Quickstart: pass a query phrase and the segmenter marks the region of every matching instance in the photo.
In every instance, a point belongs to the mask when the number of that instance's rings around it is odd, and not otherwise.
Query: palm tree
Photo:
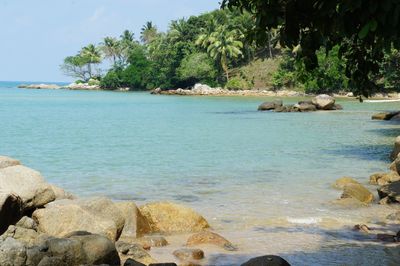
[[[141,29],[141,34],[140,38],[143,43],[148,44],[152,42],[156,37],[158,35],[158,31],[156,26],[150,21],[148,21]]]
[[[169,33],[168,34],[170,38],[170,40],[174,41],[178,41],[182,39],[184,37],[186,29],[186,25],[187,23],[185,19],[178,19],[180,20],[175,20],[171,22],[170,27]]]
[[[101,63],[101,58],[102,60],[101,54],[98,47],[97,48],[94,44],[90,44],[87,46],[82,48],[81,52],[80,50],[80,55],[81,57],[87,65],[87,71],[89,78],[89,79],[93,77],[93,70],[92,66],[97,64]]]
[[[104,55],[106,58],[110,58],[114,66],[115,64],[116,66],[117,58],[120,59],[121,57],[121,44],[116,38],[110,37],[106,37],[101,44],[101,49],[104,54]]]
[[[229,30],[226,25],[222,25],[217,28],[215,32],[211,33],[208,37],[206,36],[200,36],[196,43],[201,45],[206,48],[208,53],[214,60],[219,61],[220,65],[225,74],[227,81],[229,81],[229,68],[228,64],[230,59],[235,59],[243,55],[242,51],[244,42],[240,41],[243,37],[239,31],[235,30]]]

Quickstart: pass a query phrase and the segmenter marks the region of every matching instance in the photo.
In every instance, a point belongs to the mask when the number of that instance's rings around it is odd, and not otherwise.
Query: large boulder
[[[191,232],[195,232],[200,231],[204,229],[209,228],[208,222],[200,215],[190,208],[180,205],[168,202],[159,202],[157,203],[153,203],[147,204],[141,207],[140,211],[149,222],[150,226],[152,232],[171,233]]]
[[[400,181],[400,177],[397,172],[392,172],[394,171],[387,173],[376,173],[370,176],[370,184],[374,185],[378,185],[382,186],[396,181]]]
[[[283,104],[282,100],[274,100],[276,101],[269,102],[265,102],[260,105],[259,104],[258,111],[264,111],[273,110],[279,107],[282,107],[283,105]]]
[[[322,95],[319,95],[314,98],[313,97],[312,103],[320,110],[332,110],[335,104],[335,100],[334,98],[330,96],[325,94],[320,94]]]
[[[395,141],[394,148],[390,156],[391,160],[395,160],[398,156],[398,155],[400,152],[400,136],[399,136],[397,137],[396,137]]]
[[[270,255],[266,255],[268,256],[263,256],[254,258],[241,265],[242,266],[290,266],[290,265],[287,261],[282,258],[278,256]]]
[[[13,224],[17,222],[22,216],[23,209],[22,208],[23,203],[21,198],[15,194],[11,193],[6,193],[0,192],[0,234],[3,234],[6,230],[10,224]]]
[[[378,194],[381,199],[388,198],[390,202],[400,202],[400,181],[397,181],[378,188]]]
[[[343,193],[341,197],[343,199],[348,198],[352,198],[364,203],[368,204],[374,201],[374,195],[366,188],[360,184],[356,184],[350,183],[346,185],[345,185],[343,189]]]
[[[122,230],[120,238],[122,240],[127,240],[140,237],[150,232],[150,226],[147,220],[141,213],[139,209],[134,202],[130,202],[120,202],[114,203],[120,211],[125,220],[125,223]]]
[[[85,231],[106,236],[112,240],[117,240],[121,233],[125,223],[125,220],[121,212],[115,204],[111,200],[103,198],[95,198],[97,199],[75,200],[64,200],[56,201],[50,204],[46,205],[46,208],[36,210],[31,217],[38,223],[38,230],[53,236],[60,237],[74,231]]]
[[[12,166],[19,165],[20,165],[20,161],[17,160],[9,157],[4,156],[0,156],[0,169]]]
[[[3,240],[10,237],[17,240],[21,242],[27,246],[34,246],[37,242],[39,235],[34,229],[29,229],[12,225],[10,225],[6,232],[1,236]]]
[[[44,181],[44,179],[39,172],[21,165],[16,165],[0,169],[0,188],[5,191],[13,192],[19,196],[20,196],[23,201],[23,206],[24,210],[27,210],[36,208],[41,207],[50,202],[55,200],[55,194],[53,190],[49,184]]]

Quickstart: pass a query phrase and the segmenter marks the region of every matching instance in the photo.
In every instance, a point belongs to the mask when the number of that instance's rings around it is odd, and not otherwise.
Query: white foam
[[[316,217],[308,217],[304,218],[287,218],[287,220],[289,223],[298,224],[317,224],[321,222],[322,222],[322,218]]]

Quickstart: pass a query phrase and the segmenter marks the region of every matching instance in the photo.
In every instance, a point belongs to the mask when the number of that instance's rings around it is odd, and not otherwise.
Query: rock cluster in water
[[[392,111],[390,112],[383,112],[377,113],[372,116],[372,120],[384,120],[388,121],[389,120],[396,121],[400,121],[400,111]]]
[[[288,105],[284,106],[282,100],[277,100],[270,102],[265,102],[258,106],[258,110],[261,111],[287,112],[311,112],[321,110],[341,110],[343,109],[341,105],[335,103],[335,98],[328,95],[323,94],[315,97],[311,100],[307,101],[301,101],[294,105]]]
[[[182,243],[184,248],[174,250],[173,254],[182,265],[201,265],[203,259],[207,255],[197,246],[210,245],[230,251],[238,250],[231,242],[216,233],[209,231],[210,225],[202,216],[188,207],[168,202],[149,203],[139,207],[133,201],[114,202],[107,198],[102,197],[86,199],[78,198],[60,188],[46,182],[40,173],[23,165],[17,160],[0,155],[0,266],[25,266],[110,265],[176,265],[175,263],[167,264],[158,263],[147,251],[155,247],[163,247],[168,245],[167,237],[172,234],[191,233],[186,243]],[[242,265],[271,265],[261,263],[266,258]]]
[[[290,97],[303,96],[306,94],[295,91],[287,90],[274,91],[268,90],[231,90],[220,88],[213,88],[207,85],[201,84],[195,84],[194,88],[188,89],[184,89],[180,88],[171,90],[164,90],[160,88],[156,88],[151,92],[152,94],[175,95],[182,95],[203,96],[267,96]]]

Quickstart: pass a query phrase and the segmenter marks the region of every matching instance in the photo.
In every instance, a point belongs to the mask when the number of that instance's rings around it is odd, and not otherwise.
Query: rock
[[[363,203],[368,203],[366,204],[373,202],[374,198],[373,194],[370,191],[360,184],[353,184],[351,183],[346,185],[345,184],[341,198],[353,198],[358,200]]]
[[[396,242],[396,237],[395,235],[385,234],[377,234],[377,239],[382,241],[385,242]]]
[[[313,97],[312,103],[318,108],[316,109],[325,110],[332,110],[334,106],[335,102],[335,100],[334,98],[330,96],[325,94],[323,94],[316,96],[314,99]]]
[[[23,85],[19,85],[18,88],[35,89],[58,89],[62,88],[61,86],[54,84],[32,84],[28,85],[22,84]]]
[[[12,238],[8,238],[1,242],[0,243],[0,265],[5,266],[24,266],[27,258],[26,251],[26,249],[24,245],[18,241]]]
[[[283,102],[280,100],[275,100],[277,101],[269,102],[265,102],[260,105],[259,104],[258,111],[266,111],[275,109],[283,106]]]
[[[177,266],[177,264],[173,263],[153,263],[149,264],[149,266]]]
[[[204,258],[204,252],[200,249],[190,249],[184,248],[182,249],[174,250],[173,255],[183,261],[192,260],[200,260]]]
[[[392,202],[400,202],[400,181],[397,181],[383,186],[379,188],[378,189],[378,194],[381,199],[388,197],[388,199]]]
[[[345,185],[350,184],[360,184],[359,182],[350,177],[344,176],[346,177],[342,177],[338,179],[337,179],[333,185],[334,188],[340,189],[344,189]]]
[[[0,234],[3,234],[7,229],[10,224],[14,224],[15,223],[22,217],[23,207],[23,203],[21,198],[15,194],[11,193],[6,193],[0,192]]]
[[[397,181],[400,181],[400,176],[395,172],[390,172],[388,173],[376,173],[370,176],[370,184],[375,185],[380,185],[380,186],[389,184],[390,183]]]
[[[27,246],[34,246],[39,235],[35,230],[19,227],[13,226],[15,225],[10,225],[6,232],[0,237],[4,239],[10,237],[19,241]]]
[[[382,205],[387,205],[392,203],[392,202],[389,197],[385,197],[385,198],[379,200],[379,204]]]
[[[334,104],[333,108],[331,109],[336,110],[343,110],[343,106],[339,104]]]
[[[123,265],[126,266],[146,266],[146,265],[136,261],[132,259],[127,259]]]
[[[0,156],[0,169],[12,166],[20,165],[20,161],[17,160],[9,157],[4,156]]]
[[[309,112],[316,111],[317,109],[317,108],[314,104],[310,104],[304,103],[302,104],[295,104],[292,108],[293,111],[298,112]]]
[[[400,221],[400,211],[393,213],[387,216],[386,219],[394,221]]]
[[[16,224],[16,226],[19,227],[27,229],[37,230],[37,224],[32,218],[25,216],[24,215]]]
[[[147,204],[141,207],[140,211],[149,222],[150,226],[152,232],[169,233],[196,232],[210,227],[209,226],[208,222],[200,215],[190,208],[180,205],[172,203],[166,202],[159,202],[157,203],[153,203]]]
[[[273,110],[276,112],[289,112],[290,110],[291,109],[286,106],[280,106],[278,107],[277,107]]]
[[[121,264],[119,256],[115,246],[109,239],[103,236],[99,235],[89,234],[91,235],[78,235],[70,237],[70,239],[78,240],[81,244],[83,254],[85,255],[85,259],[84,264],[91,265],[100,265],[104,264],[109,265],[119,265]]]
[[[359,201],[359,200],[352,198],[343,198],[333,201],[333,203],[344,208],[348,209],[352,209],[356,208],[365,207],[367,206],[367,204]]]
[[[394,148],[390,156],[391,161],[392,160],[395,160],[398,156],[398,155],[400,152],[400,136],[396,137],[395,141]]]
[[[204,232],[197,233],[189,237],[186,244],[188,246],[194,246],[198,245],[207,244],[218,246],[223,248],[229,251],[236,251],[237,249],[234,245],[223,237],[215,233],[207,231],[202,231]]]
[[[351,92],[350,92],[346,94],[346,97],[354,97],[354,94]]]
[[[118,208],[111,200],[103,198],[94,198],[96,199],[76,200],[64,200],[56,201],[50,204],[46,205],[46,208],[36,210],[31,217],[38,223],[38,230],[52,236],[61,237],[71,232],[78,231],[85,231],[106,236],[113,241],[117,240],[123,228],[125,220]]]
[[[55,200],[55,195],[50,185],[46,183],[40,173],[32,169],[19,165],[11,166],[6,168],[0,169],[0,186],[2,190],[14,192],[16,194],[21,198],[23,202],[23,206],[24,210],[28,210],[36,208],[41,207],[50,202]]]
[[[287,261],[282,258],[278,256],[271,255],[267,255],[267,256],[258,257],[251,259],[247,262],[241,265],[242,266],[290,266],[290,265]]]
[[[61,188],[54,185],[50,185],[53,191],[54,191],[55,197],[56,200],[67,199],[76,199],[76,197],[70,193],[65,191],[65,190]]]
[[[120,256],[122,261],[124,262],[129,259],[131,259],[144,264],[148,265],[148,264],[156,262],[139,244],[130,244],[122,241],[118,241],[117,243],[116,241],[116,247]]]
[[[46,255],[46,251],[47,247],[43,246],[33,246],[35,247],[27,248],[26,251],[26,257],[27,257],[26,261],[26,265],[29,266],[35,266],[40,265],[40,263],[42,260]]]
[[[69,265],[65,263],[62,258],[58,257],[52,257],[44,256],[43,258],[38,265],[39,266],[66,266]]]
[[[89,83],[78,83],[80,84],[74,83],[72,83],[65,87],[66,89],[75,90],[99,90],[101,89],[99,85],[93,84],[95,85],[89,85]]]
[[[399,174],[400,174],[400,156],[398,156],[391,164],[389,168],[390,170]]]
[[[69,265],[79,265],[85,263],[85,255],[82,249],[82,243],[78,240],[63,238],[52,238],[47,241],[46,244],[48,250],[47,252],[49,257],[57,257],[62,258],[62,261]]]
[[[354,230],[356,231],[360,231],[365,233],[369,233],[370,231],[370,229],[367,225],[363,224],[358,224],[354,226]]]
[[[400,113],[400,112],[380,112],[382,113],[377,113],[372,116],[372,120],[390,120],[396,115]]]
[[[146,218],[142,215],[140,211],[134,202],[118,202],[114,204],[117,206],[125,220],[125,223],[122,230],[120,238],[122,240],[127,239],[131,239],[140,237],[150,232],[150,226]]]
[[[144,238],[140,239],[139,238],[139,243],[142,244],[143,247],[161,247],[166,246],[169,244],[167,240],[164,237],[160,236],[145,236]]]
[[[393,116],[390,120],[391,121],[400,121],[400,114],[397,114]]]

